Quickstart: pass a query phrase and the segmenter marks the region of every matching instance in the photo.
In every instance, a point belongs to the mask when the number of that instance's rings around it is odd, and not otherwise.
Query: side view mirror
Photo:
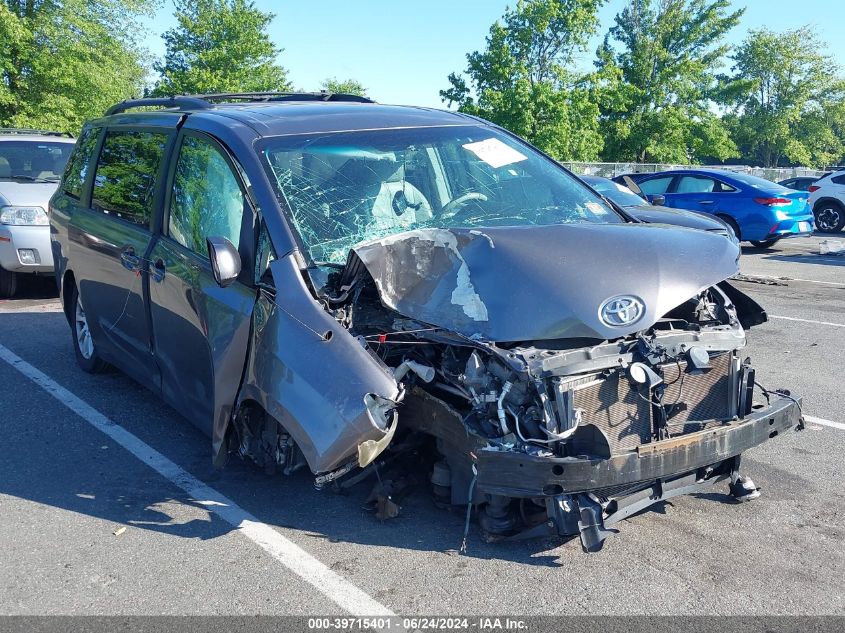
[[[241,269],[241,261],[239,253],[236,247],[226,238],[219,236],[207,237],[207,245],[208,253],[216,283],[221,287],[225,287],[229,285],[239,276]]]
[[[666,201],[666,199],[664,195],[660,194],[656,194],[652,196],[652,204],[656,206],[661,206],[665,205]]]

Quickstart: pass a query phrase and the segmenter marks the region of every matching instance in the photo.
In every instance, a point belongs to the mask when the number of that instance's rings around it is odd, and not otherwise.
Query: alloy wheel
[[[817,228],[827,232],[834,231],[839,226],[841,219],[841,211],[833,206],[822,208],[817,214]]]
[[[94,346],[91,337],[86,315],[79,299],[77,299],[75,313],[75,328],[77,343],[80,353],[84,359],[88,360],[93,356],[94,350]]]

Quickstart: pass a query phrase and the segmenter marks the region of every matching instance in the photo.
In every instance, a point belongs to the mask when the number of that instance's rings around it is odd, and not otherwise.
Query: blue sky
[[[382,102],[444,107],[437,93],[448,86],[448,73],[465,69],[467,53],[482,48],[490,25],[516,0],[426,0],[419,2],[404,0],[341,0],[279,1],[257,0],[257,7],[277,14],[270,28],[270,37],[284,49],[279,59],[297,88],[315,90],[326,77],[353,78],[367,86],[370,96]],[[775,30],[784,30],[807,24],[813,25],[829,47],[828,51],[840,65],[845,66],[845,41],[840,30],[845,14],[845,1],[834,0],[733,0],[734,7],[747,9],[740,24],[731,34],[730,42],[740,42],[748,30],[765,26]],[[174,24],[172,3],[167,0],[154,19],[146,21],[148,32],[145,46],[156,56],[165,52],[161,34]],[[596,46],[618,12],[625,4],[625,0],[610,0],[600,12],[601,31],[579,63],[589,69]]]

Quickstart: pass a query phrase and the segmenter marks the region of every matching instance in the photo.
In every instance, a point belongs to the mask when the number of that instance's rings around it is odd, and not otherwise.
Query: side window
[[[639,188],[643,193],[648,195],[663,194],[667,191],[674,176],[665,176],[650,179],[638,183]]]
[[[87,127],[82,132],[76,143],[75,147],[64,174],[62,188],[66,194],[78,200],[80,198],[83,187],[86,180],[90,162],[98,139],[100,128]]]
[[[144,226],[149,226],[156,180],[168,137],[166,133],[139,131],[109,131],[105,137],[97,165],[92,196],[92,205],[95,210]]]
[[[833,183],[841,185],[845,185],[845,175],[841,175],[830,178]]]
[[[709,193],[718,189],[718,183],[711,178],[698,176],[683,176],[680,180],[676,193]]]
[[[183,246],[201,255],[206,256],[206,237],[219,236],[227,238],[235,247],[239,246],[241,228],[244,212],[245,198],[238,181],[228,162],[214,144],[201,138],[186,135],[181,146],[175,172],[168,224],[168,235]]]

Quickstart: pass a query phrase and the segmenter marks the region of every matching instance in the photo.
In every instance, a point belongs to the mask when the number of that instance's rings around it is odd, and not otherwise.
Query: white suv
[[[48,201],[55,191],[75,142],[73,138],[59,133],[18,129],[0,129],[0,298],[8,298],[16,293],[20,273],[52,273],[54,269],[47,212]]]
[[[845,169],[825,175],[808,188],[810,194],[808,203],[815,216],[817,230],[824,232],[834,232],[841,231],[845,225]]]

